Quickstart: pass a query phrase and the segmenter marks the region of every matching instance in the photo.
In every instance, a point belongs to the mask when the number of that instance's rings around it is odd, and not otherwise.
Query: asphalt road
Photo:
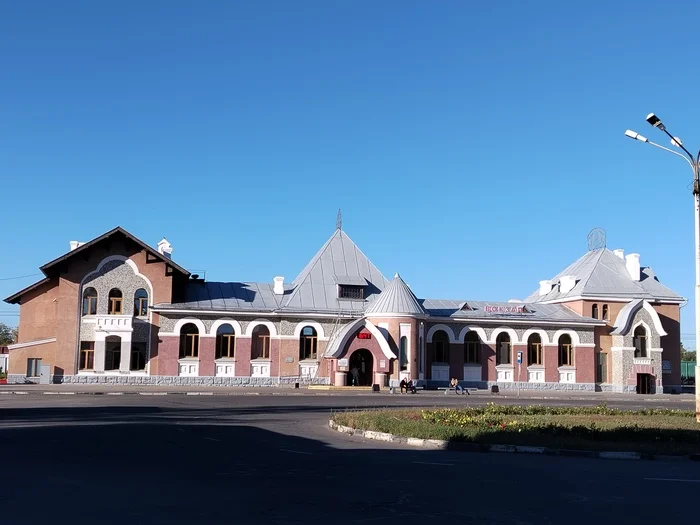
[[[58,522],[89,523],[207,524],[386,523],[408,521],[415,523],[537,524],[590,523],[693,522],[693,499],[700,489],[700,462],[623,461],[421,450],[339,434],[326,428],[330,411],[348,407],[478,403],[492,398],[447,396],[439,397],[373,395],[227,396],[49,395],[33,394],[0,396],[0,449],[3,477],[0,499],[0,522],[8,525]]]

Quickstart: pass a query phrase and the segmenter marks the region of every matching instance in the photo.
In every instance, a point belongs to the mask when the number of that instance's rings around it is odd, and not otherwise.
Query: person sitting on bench
[[[416,388],[411,379],[407,379],[405,378],[401,380],[400,385],[400,389],[401,393],[409,393],[409,391],[415,394],[416,392]]]
[[[458,381],[456,378],[452,378],[450,382],[450,389],[454,389],[456,394],[460,393],[464,394],[464,389],[460,386]]]

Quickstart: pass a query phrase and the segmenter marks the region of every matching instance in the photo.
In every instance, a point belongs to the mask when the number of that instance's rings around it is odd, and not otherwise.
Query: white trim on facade
[[[551,345],[549,338],[545,330],[535,328],[533,329],[529,329],[524,332],[522,338],[523,343],[527,344],[530,335],[536,334],[540,336],[542,345]]]
[[[362,315],[355,312],[341,313],[314,313],[289,311],[251,312],[246,311],[214,310],[175,309],[154,307],[152,310],[157,313],[166,314],[170,313],[177,314],[200,315],[226,315],[266,317],[295,318],[304,317],[308,318],[355,319],[362,318]]]
[[[427,321],[434,322],[443,322],[493,324],[497,324],[501,325],[505,322],[515,325],[537,325],[554,326],[577,327],[585,327],[592,328],[596,326],[605,326],[609,323],[601,320],[595,320],[591,318],[590,322],[563,321],[559,320],[513,319],[493,319],[481,318],[477,319],[471,318],[466,319],[462,318],[440,317],[429,317]]]
[[[220,319],[213,322],[209,332],[209,334],[215,337],[217,334],[217,330],[223,325],[227,324],[231,325],[234,331],[235,337],[243,336],[243,331],[238,321],[231,319]]]
[[[200,338],[208,336],[204,323],[200,319],[192,318],[184,318],[177,321],[174,327],[173,332],[169,333],[161,333],[158,335],[167,336],[181,336],[180,332],[182,328],[185,324],[191,323],[197,326],[199,333]]]
[[[460,343],[456,339],[454,335],[454,331],[449,327],[443,324],[436,324],[431,327],[428,331],[426,338],[427,343],[433,343],[433,337],[436,332],[441,330],[446,332],[448,336],[450,343],[453,344]]]
[[[492,331],[490,339],[486,342],[489,344],[495,344],[498,336],[499,335],[504,332],[508,334],[510,338],[510,345],[519,344],[520,342],[514,329],[508,327],[500,326]],[[503,366],[502,364],[498,366]]]
[[[251,321],[247,327],[245,334],[248,337],[252,337],[253,330],[256,326],[263,325],[267,327],[270,333],[270,337],[278,337],[277,330],[273,322],[262,319]]]
[[[470,325],[463,328],[460,332],[458,338],[458,343],[463,343],[465,340],[467,334],[471,331],[473,331],[477,333],[482,343],[486,343],[487,339],[485,331],[482,327],[474,326]]]
[[[302,329],[307,326],[311,326],[316,330],[317,336],[319,340],[325,339],[325,333],[323,328],[321,324],[314,321],[306,320],[298,323],[295,329],[294,334],[294,338],[300,338]]]
[[[552,342],[551,344],[559,344],[559,339],[561,335],[569,335],[571,338],[572,344],[574,347],[581,346],[579,337],[578,333],[572,330],[560,329],[553,335]]]
[[[390,347],[388,342],[385,338],[381,332],[378,327],[377,327],[367,319],[365,319],[365,327],[376,337],[381,350],[384,355],[389,359],[396,359],[397,357],[393,352]]]
[[[8,350],[20,349],[45,344],[56,342],[57,338],[49,338],[27,342],[22,343],[18,343],[12,344],[7,346]]]
[[[630,297],[626,298],[616,297],[586,296],[577,295],[579,296],[556,299],[545,301],[539,301],[536,303],[527,303],[530,304],[554,304],[581,300],[590,301],[628,303],[639,298],[640,297]],[[680,304],[685,303],[687,299],[678,300],[670,299],[652,299],[653,303],[666,304]]]

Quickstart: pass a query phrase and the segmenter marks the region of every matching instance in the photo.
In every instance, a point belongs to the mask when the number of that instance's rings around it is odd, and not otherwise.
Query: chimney
[[[567,293],[571,291],[574,287],[576,283],[576,277],[572,275],[568,275],[560,277],[560,293]]]
[[[622,249],[615,249],[617,250],[613,250],[614,255],[615,255],[621,259],[625,260],[624,259],[624,250]]]
[[[70,241],[70,251],[72,251],[85,244],[84,242],[76,241]]]
[[[275,295],[283,295],[284,293],[284,277],[280,276],[276,276],[273,280],[273,291]]]
[[[157,244],[157,249],[159,253],[170,259],[173,249],[171,244],[164,238]]]
[[[640,254],[635,253],[631,253],[626,256],[626,267],[629,274],[632,280],[636,281],[640,281]]]
[[[540,296],[545,295],[551,292],[553,287],[553,282],[550,280],[543,280],[539,282],[540,287],[539,292]]]

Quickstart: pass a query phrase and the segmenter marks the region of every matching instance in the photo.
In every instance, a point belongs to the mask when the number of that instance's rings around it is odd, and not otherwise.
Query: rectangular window
[[[607,383],[607,354],[602,353],[598,353],[598,357],[596,371],[596,383]]]
[[[301,354],[301,360],[313,360],[317,359],[317,336],[305,336],[301,338],[302,349]]]
[[[41,358],[27,358],[27,377],[40,377]]]
[[[215,359],[225,358],[234,358],[235,340],[235,334],[221,334],[217,336],[218,338]]]
[[[465,349],[465,363],[478,364],[479,360],[480,342],[476,341],[467,341]]]
[[[259,335],[257,339],[258,349],[258,354],[259,358],[266,359],[270,357],[270,335]]]
[[[511,353],[510,342],[501,342],[497,350],[496,356],[497,360],[497,365],[506,364],[511,364]]]
[[[573,366],[574,361],[573,360],[573,346],[570,344],[560,344],[559,357],[559,366]]]
[[[140,317],[144,317],[148,315],[148,298],[136,298],[135,301],[135,312],[134,310],[135,315]]]
[[[135,371],[141,371],[145,370],[146,366],[147,347],[146,343],[132,343],[130,365],[130,370]]]
[[[434,341],[435,349],[435,362],[441,362],[445,363],[450,361],[449,360],[447,345],[444,341]]]
[[[529,356],[528,357],[530,365],[542,365],[543,361],[542,360],[542,347],[541,343],[531,343],[528,348],[529,352]]]
[[[339,285],[339,298],[350,299],[363,300],[363,287],[354,285]]]
[[[199,333],[190,333],[181,335],[181,339],[180,350],[179,358],[194,358],[198,357],[198,351]]]
[[[109,304],[108,315],[122,315],[122,297],[110,297],[109,300]]]
[[[113,370],[117,370],[120,368],[121,350],[121,343],[113,343],[107,342],[105,350],[105,370],[108,371]]]
[[[85,296],[83,299],[83,315],[96,315],[97,309],[97,296]]]
[[[80,348],[80,353],[79,370],[94,370],[94,342],[82,341]]]

